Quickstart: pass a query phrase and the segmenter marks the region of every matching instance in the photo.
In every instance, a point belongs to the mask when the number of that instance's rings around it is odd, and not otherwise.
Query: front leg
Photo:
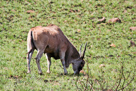
[[[66,60],[62,59],[61,60],[63,67],[65,76],[67,73],[68,75],[67,69],[66,71],[65,61]]]
[[[63,67],[65,76],[67,73],[68,75],[67,69],[66,71],[65,60],[65,52],[62,52],[61,55],[61,60]]]
[[[47,66],[48,68],[47,73],[51,73],[50,72],[51,61],[51,57],[46,53],[47,62]]]

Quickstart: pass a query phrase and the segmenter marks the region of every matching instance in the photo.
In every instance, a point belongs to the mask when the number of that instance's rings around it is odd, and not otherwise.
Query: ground
[[[136,44],[136,30],[130,30],[130,27],[136,27],[136,0],[71,0],[67,1],[63,0],[49,0],[47,1],[43,0],[37,1],[39,0],[2,0],[0,3],[0,80],[0,90],[43,90],[48,91],[65,90],[69,91],[80,90],[77,88],[85,89],[82,87],[86,87],[85,91],[90,88],[88,81],[86,86],[82,86],[81,81],[86,82],[88,74],[89,76],[88,80],[93,83],[94,83],[93,88],[95,90],[106,90],[110,89],[114,90],[118,90],[125,86],[124,91],[131,91],[135,89],[136,81],[135,77],[136,63],[136,47],[130,45],[130,40]],[[79,77],[73,75],[73,71],[71,65],[68,69],[68,75],[63,75],[63,69],[60,60],[54,60],[52,57],[51,73],[49,74],[46,73],[47,67],[46,57],[44,55],[41,59],[41,67],[44,74],[39,76],[37,66],[35,61],[36,51],[34,53],[31,63],[31,73],[27,75],[27,61],[26,63],[27,50],[26,46],[27,34],[30,28],[37,26],[46,26],[49,24],[55,24],[59,26],[67,37],[75,47],[79,50],[81,44],[88,43],[85,58],[86,63],[82,73],[80,73]],[[113,18],[119,18],[122,22],[110,22],[108,21]],[[105,16],[106,21],[99,21]]]

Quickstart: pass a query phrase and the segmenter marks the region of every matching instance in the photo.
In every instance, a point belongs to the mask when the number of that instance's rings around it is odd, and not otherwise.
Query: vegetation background
[[[110,89],[115,90],[126,87],[122,90],[129,91],[135,90],[136,82],[135,76],[136,64],[136,48],[134,43],[130,43],[130,39],[132,42],[136,42],[136,30],[130,30],[130,27],[136,26],[136,0],[1,0],[0,3],[0,90],[4,91],[9,90],[21,91],[42,90],[51,91],[62,90],[60,91],[69,90],[73,91],[78,90],[85,90],[89,89],[98,91],[99,90],[106,90]],[[80,45],[88,42],[86,54],[85,58],[86,64],[84,68],[77,81],[77,76],[73,76],[73,71],[71,65],[68,69],[69,75],[63,75],[63,69],[60,60],[56,60],[52,59],[51,71],[50,75],[46,73],[47,67],[46,57],[43,56],[40,61],[42,70],[45,75],[39,75],[35,60],[34,59],[36,55],[36,50],[33,56],[31,63],[31,74],[27,74],[26,57],[27,52],[26,48],[26,44],[27,34],[30,28],[37,26],[46,26],[49,24],[56,24],[61,28],[63,32],[77,49],[79,49]],[[118,22],[110,23],[108,21],[113,18],[119,18],[121,21],[121,23]],[[86,83],[86,89],[83,88],[82,83],[86,82],[87,80],[93,83],[93,89],[89,83]],[[105,21],[101,20],[105,16]]]

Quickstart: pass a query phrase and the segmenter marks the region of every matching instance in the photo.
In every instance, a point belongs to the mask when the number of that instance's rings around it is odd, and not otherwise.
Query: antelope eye
[[[78,68],[79,71],[83,69],[82,68],[80,65]]]

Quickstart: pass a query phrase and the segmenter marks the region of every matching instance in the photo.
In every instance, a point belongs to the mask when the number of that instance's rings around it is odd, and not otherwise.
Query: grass
[[[31,70],[32,70],[31,74],[27,74],[26,57],[27,50],[26,49],[26,44],[27,34],[30,28],[41,25],[41,26],[45,26],[51,23],[57,25],[61,28],[63,32],[74,45],[78,50],[82,43],[84,44],[88,42],[85,61],[87,59],[90,70],[91,79],[100,79],[102,74],[101,69],[103,69],[105,73],[104,73],[106,81],[109,83],[110,88],[119,76],[121,65],[122,61],[124,64],[124,73],[126,77],[130,71],[136,71],[136,47],[130,47],[129,49],[130,44],[130,40],[136,42],[136,30],[133,31],[128,28],[131,27],[136,26],[136,0],[109,0],[77,0],[67,1],[57,0],[59,1],[53,0],[49,0],[47,1],[43,0],[37,1],[39,0],[1,0],[0,3],[0,90],[4,91],[5,90],[15,90],[20,91],[27,90],[25,91],[34,90],[45,90],[49,91],[62,90],[70,90],[72,91],[77,90],[76,84],[75,86],[77,76],[72,75],[73,71],[71,65],[68,69],[69,75],[62,75],[63,71],[60,60],[56,60],[52,59],[51,74],[46,74],[47,67],[46,58],[43,56],[41,59],[41,67],[44,74],[40,76],[38,73],[38,69],[35,62],[34,58],[36,55],[36,50],[34,53],[33,58],[31,62]],[[115,23],[111,24],[107,23],[110,18],[117,18],[121,19],[122,23]],[[136,83],[136,79],[134,79],[130,85],[123,90],[127,90],[126,91],[130,90],[134,90]],[[103,17],[107,18],[106,19],[106,23],[102,23],[98,24],[97,21]],[[81,72],[79,79],[87,79]],[[85,64],[84,70],[87,74],[87,67]],[[102,68],[99,67],[102,63],[106,66]],[[27,13],[28,10],[32,10],[35,12]],[[113,44],[117,47],[111,47],[110,44]],[[99,84],[95,84],[96,87],[100,88]]]

